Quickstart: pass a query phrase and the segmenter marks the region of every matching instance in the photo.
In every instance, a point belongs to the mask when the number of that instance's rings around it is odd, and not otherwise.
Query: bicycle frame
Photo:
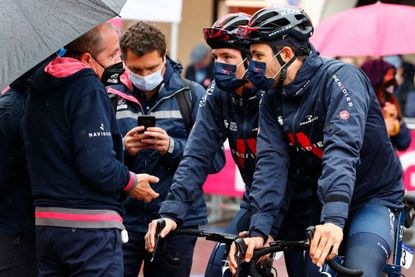
[[[403,237],[404,227],[404,223],[407,216],[408,211],[405,207],[400,213],[397,227],[395,230],[395,239],[393,255],[393,264],[386,264],[385,268],[384,268],[383,272],[387,274],[391,277],[400,277],[402,268],[401,266],[402,250]]]

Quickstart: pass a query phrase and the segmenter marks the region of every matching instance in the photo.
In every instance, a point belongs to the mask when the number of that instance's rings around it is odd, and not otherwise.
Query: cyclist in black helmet
[[[250,19],[249,15],[241,13],[232,13],[224,16],[217,21],[212,26],[203,30],[206,42],[212,49],[212,53],[215,60],[214,70],[215,80],[209,88],[205,97],[201,102],[199,115],[185,151],[184,158],[176,172],[173,183],[166,201],[162,205],[160,211],[160,217],[167,218],[162,237],[182,223],[189,204],[203,194],[202,186],[207,176],[207,169],[212,157],[212,153],[228,138],[233,158],[238,167],[239,171],[246,186],[246,191],[239,211],[224,232],[236,234],[249,229],[249,224],[252,213],[248,208],[249,204],[248,197],[255,169],[256,143],[258,122],[259,104],[263,91],[253,87],[244,77],[250,60],[249,44],[237,35],[238,26],[246,25]],[[297,189],[296,185],[306,183],[298,180],[307,178],[293,167],[290,177],[290,186],[301,192],[293,199],[293,203],[301,202],[306,208],[281,212],[289,214],[283,226],[300,225],[305,228],[309,225],[308,221],[311,216],[311,207],[318,209],[319,203],[311,201],[305,203],[299,198],[310,200],[311,190],[307,189]],[[226,270],[227,266],[224,244],[218,244],[214,249],[208,263],[205,276],[209,277],[230,276],[230,272]],[[304,276],[305,268],[299,262],[305,263],[301,253],[288,253],[286,257],[287,267],[299,276]],[[286,228],[279,233],[282,239],[303,239],[303,231],[296,233]],[[156,224],[153,222],[146,237],[148,250],[152,251],[154,246],[153,238]],[[276,234],[281,222],[275,222],[272,234]],[[206,214],[201,214],[200,224],[206,224]],[[240,276],[246,276],[246,269],[240,271]]]
[[[251,42],[252,61],[249,66],[247,77],[255,86],[271,90],[264,95],[260,109],[257,164],[250,196],[251,208],[257,213],[251,218],[250,238],[245,239],[248,246],[246,260],[250,259],[253,248],[261,248],[271,230],[273,218],[283,200],[286,183],[289,162],[294,160],[299,168],[318,175],[316,183],[319,199],[323,205],[320,221],[310,247],[311,260],[320,267],[326,259],[334,258],[343,242],[346,267],[363,269],[364,276],[380,276],[393,247],[393,233],[396,211],[402,208],[403,189],[401,168],[388,137],[381,110],[368,79],[357,67],[337,61],[321,58],[309,42],[314,28],[304,11],[295,7],[285,6],[265,8],[253,15],[247,27],[240,28],[239,34]],[[235,272],[237,265],[233,256],[235,252],[234,246],[230,254],[231,271]],[[296,151],[290,160],[288,154],[289,149]]]

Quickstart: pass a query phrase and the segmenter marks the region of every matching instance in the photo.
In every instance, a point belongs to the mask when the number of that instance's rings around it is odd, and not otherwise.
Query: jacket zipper
[[[298,113],[301,106],[299,106],[296,111],[294,115],[293,120],[291,125],[292,133],[297,151],[299,151],[299,148],[302,146],[299,143],[298,139],[296,135],[295,129],[295,125]],[[282,99],[284,103],[284,101],[285,97],[283,95]],[[284,113],[281,110],[282,114]]]
[[[164,97],[158,100],[152,108],[150,109],[149,110],[147,114],[148,114],[154,110],[159,104],[165,100],[169,99],[177,94],[182,91],[186,89],[187,88],[182,88],[169,95]]]

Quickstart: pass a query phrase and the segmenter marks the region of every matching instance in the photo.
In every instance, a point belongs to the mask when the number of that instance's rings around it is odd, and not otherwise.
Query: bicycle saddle
[[[404,204],[411,207],[415,207],[415,191],[409,191],[411,192],[406,192],[403,199]]]

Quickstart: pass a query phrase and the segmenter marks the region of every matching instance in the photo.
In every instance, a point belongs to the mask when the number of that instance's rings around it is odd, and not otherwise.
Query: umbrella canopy
[[[380,56],[415,53],[415,40],[413,20],[415,17],[415,8],[410,6],[402,5],[388,4],[377,2],[377,3],[344,11],[335,15],[320,23],[311,39],[311,41],[323,56]]]
[[[0,90],[38,63],[60,48],[99,24],[106,21],[111,18],[118,15],[126,0],[7,0],[2,0],[0,11],[0,24],[1,28],[0,37],[0,55],[1,59],[0,78]]]

